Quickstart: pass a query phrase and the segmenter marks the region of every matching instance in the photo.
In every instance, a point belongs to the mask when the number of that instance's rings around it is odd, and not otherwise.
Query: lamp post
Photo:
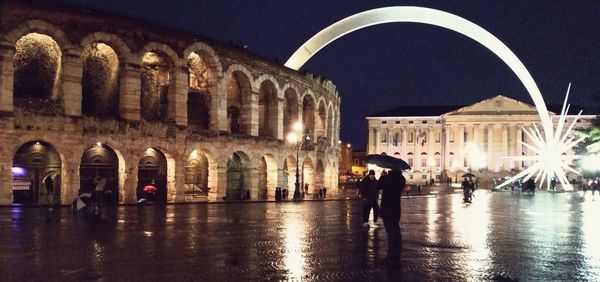
[[[296,122],[293,126],[293,131],[287,134],[287,141],[292,144],[296,147],[296,171],[295,188],[293,198],[295,200],[301,199],[300,185],[299,178],[299,153],[300,149],[304,143],[306,141],[310,140],[310,136],[302,133],[303,127],[300,122]]]

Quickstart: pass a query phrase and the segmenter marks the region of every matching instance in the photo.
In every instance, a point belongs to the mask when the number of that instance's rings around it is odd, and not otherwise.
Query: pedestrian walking
[[[107,179],[103,177],[98,175],[99,176],[96,176],[94,180],[95,186],[95,193],[96,201],[99,205],[103,205],[104,195],[104,190],[107,180]]]
[[[402,239],[400,227],[401,208],[400,201],[403,189],[406,183],[406,179],[402,174],[401,170],[394,170],[390,171],[387,176],[380,178],[379,182],[379,186],[382,190],[381,211],[380,215],[383,220],[384,226],[388,239],[388,248],[387,259],[392,262],[396,262],[399,261],[401,253],[401,245]]]
[[[327,188],[325,187],[323,187],[323,198],[327,198],[326,197]]]
[[[363,226],[367,227],[369,226],[368,221],[371,209],[373,210],[373,221],[376,223],[379,217],[379,209],[378,200],[379,190],[377,185],[377,181],[374,170],[370,170],[368,174],[361,183],[360,192],[361,198],[363,202]]]

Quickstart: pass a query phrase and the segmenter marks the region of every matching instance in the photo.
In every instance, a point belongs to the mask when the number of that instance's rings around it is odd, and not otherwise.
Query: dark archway
[[[110,46],[103,43],[92,43],[85,48],[82,54],[83,63],[82,90],[82,111],[84,115],[104,117],[119,117],[118,77],[119,71],[119,60],[117,54]]]
[[[48,143],[41,141],[32,141],[21,146],[17,151],[13,159],[12,173],[13,179],[13,202],[16,204],[59,204],[61,191],[61,161],[58,152]]]
[[[226,199],[230,200],[237,199],[244,199],[243,195],[248,189],[249,183],[247,183],[249,180],[247,169],[247,157],[242,153],[236,152],[231,155],[228,160],[227,165],[227,178]]]
[[[148,121],[168,121],[169,102],[168,97],[171,83],[171,69],[173,64],[165,55],[155,52],[146,52],[142,59],[141,88],[141,97],[140,102],[142,118]]]
[[[165,156],[159,149],[149,148],[143,152],[139,163],[138,174],[137,198],[139,200],[148,196],[147,200],[165,203],[167,199],[167,161]],[[148,193],[143,190],[146,185],[152,185],[158,189],[154,195]]]
[[[106,184],[104,187],[104,203],[115,205],[119,203],[119,192],[118,159],[117,155],[113,149],[103,144],[96,144],[85,151],[82,156],[80,167],[80,187],[93,191],[96,185],[94,181],[95,177],[101,177],[106,179]]]

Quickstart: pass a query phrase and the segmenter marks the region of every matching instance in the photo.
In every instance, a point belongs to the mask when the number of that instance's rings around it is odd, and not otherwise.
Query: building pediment
[[[466,106],[445,114],[445,116],[466,115],[538,115],[537,109],[533,106],[507,97],[500,95],[493,97],[471,105]]]

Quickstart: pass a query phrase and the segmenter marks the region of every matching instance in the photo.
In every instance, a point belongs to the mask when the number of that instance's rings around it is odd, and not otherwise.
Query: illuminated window
[[[439,143],[441,142],[441,134],[439,131],[436,135],[436,141],[434,142]]]
[[[408,138],[408,143],[413,143],[413,133],[411,133],[413,132],[409,133]]]
[[[387,143],[387,132],[381,132],[381,140],[380,138],[381,142],[382,143]]]
[[[454,134],[455,133],[451,132],[449,134],[449,143],[453,143],[454,141]]]

